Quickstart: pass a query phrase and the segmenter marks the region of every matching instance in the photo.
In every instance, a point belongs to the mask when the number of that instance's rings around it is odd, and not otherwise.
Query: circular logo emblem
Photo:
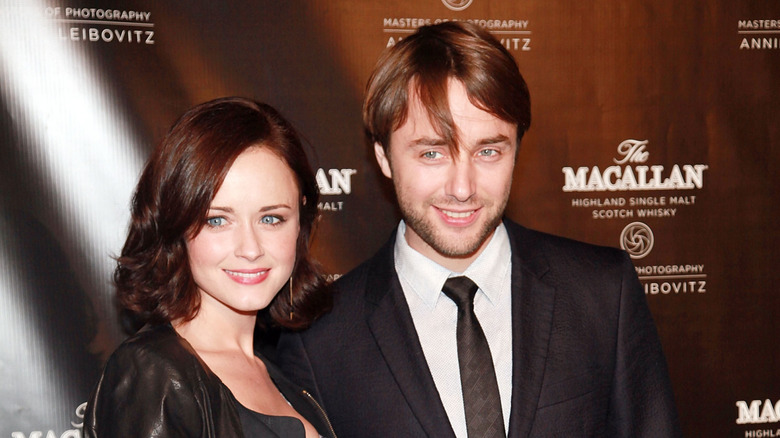
[[[449,9],[455,11],[460,11],[464,10],[470,6],[473,0],[442,0],[443,4]]]
[[[621,248],[628,252],[632,259],[639,259],[645,257],[652,249],[654,241],[652,230],[645,224],[640,222],[634,222],[627,225],[623,230],[620,237],[620,244]]]

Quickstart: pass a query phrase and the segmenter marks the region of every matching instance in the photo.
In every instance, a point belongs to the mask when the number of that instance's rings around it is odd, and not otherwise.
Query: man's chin
[[[445,257],[453,259],[467,259],[475,255],[479,250],[481,246],[477,244],[476,248],[472,247],[465,248],[448,248],[444,247],[434,248],[439,254]]]
[[[490,240],[496,228],[501,220],[494,224],[481,224],[473,229],[468,233],[460,232],[441,234],[436,236],[435,243],[438,245],[431,245],[439,254],[452,258],[468,258],[473,256],[480,252]]]
[[[408,231],[412,231],[426,245],[443,257],[467,259],[478,253],[492,235],[501,219],[494,224],[481,222],[471,224],[465,227],[452,227],[447,224],[437,223],[435,219],[431,220],[417,220],[413,217],[406,216],[404,220]]]
[[[474,236],[475,235],[465,236],[461,233],[452,233],[454,234],[437,235],[430,239],[426,239],[426,243],[438,253],[446,257],[453,258],[468,258],[476,254],[482,247],[488,238],[490,233],[485,236],[480,235]]]

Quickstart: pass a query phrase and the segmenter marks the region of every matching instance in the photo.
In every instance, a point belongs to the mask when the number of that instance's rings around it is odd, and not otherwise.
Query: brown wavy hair
[[[179,319],[190,320],[197,314],[200,306],[200,296],[189,267],[186,241],[198,234],[205,222],[209,206],[236,158],[251,146],[266,148],[281,158],[294,173],[302,198],[300,205],[300,225],[293,276],[292,307],[288,285],[272,301],[267,309],[271,318],[280,325],[292,329],[304,328],[331,307],[331,298],[326,289],[319,265],[312,259],[309,250],[311,235],[317,218],[319,193],[315,177],[296,131],[274,108],[266,104],[239,97],[228,97],[205,102],[190,109],[177,120],[151,155],[138,182],[132,202],[129,232],[113,276],[119,303],[142,322],[161,323]]]
[[[504,121],[517,125],[517,146],[531,123],[529,91],[514,59],[504,46],[485,29],[469,22],[445,22],[439,24],[424,26],[384,52],[378,61],[367,85],[363,108],[363,121],[366,134],[371,146],[377,142],[387,151],[391,133],[403,125],[407,117],[410,89],[415,92],[428,112],[432,125],[454,150],[458,149],[457,134],[449,109],[447,80],[453,78],[463,83],[472,104]]]

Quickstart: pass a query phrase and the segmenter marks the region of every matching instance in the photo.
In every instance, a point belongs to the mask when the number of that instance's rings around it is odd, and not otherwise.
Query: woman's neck
[[[197,314],[191,321],[180,321],[171,322],[177,333],[185,339],[200,353],[233,352],[241,351],[247,357],[254,357],[254,332],[256,320],[256,313],[250,314],[241,314],[228,309],[225,311],[215,310],[209,306],[202,306]]]

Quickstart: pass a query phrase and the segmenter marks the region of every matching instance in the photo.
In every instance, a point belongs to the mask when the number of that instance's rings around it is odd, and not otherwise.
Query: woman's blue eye
[[[273,225],[278,223],[282,220],[279,217],[275,216],[263,216],[261,219],[261,223],[266,224]]]
[[[212,227],[218,227],[224,225],[226,221],[225,218],[221,217],[211,217],[206,220],[207,225],[211,226]]]

